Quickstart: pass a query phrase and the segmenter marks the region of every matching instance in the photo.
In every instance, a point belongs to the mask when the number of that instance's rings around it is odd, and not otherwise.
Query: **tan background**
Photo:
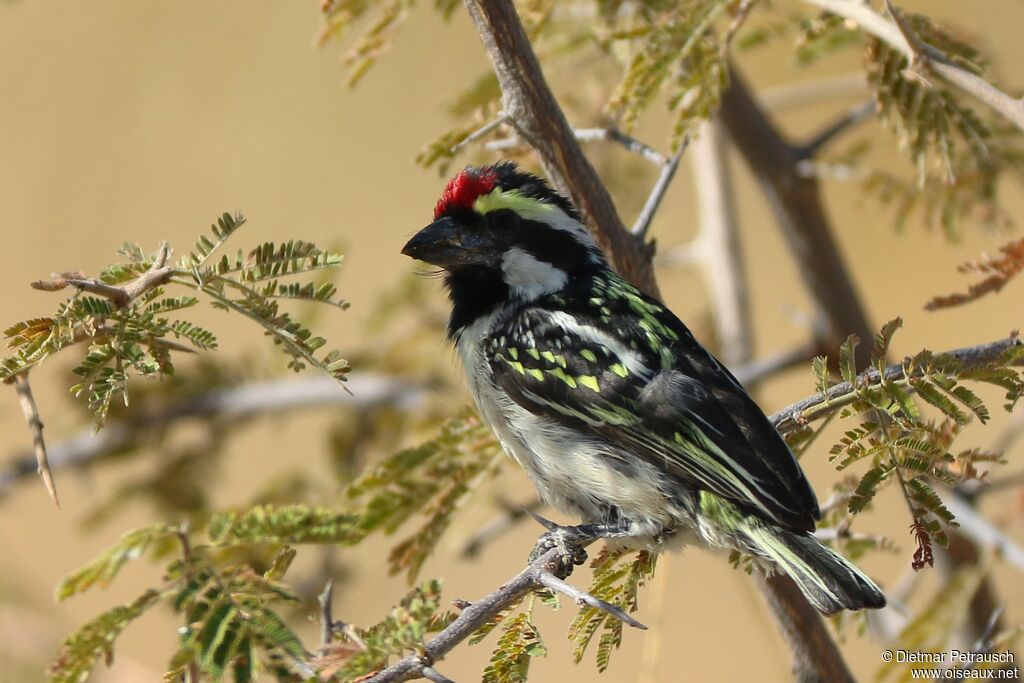
[[[445,25],[429,7],[418,8],[392,51],[354,92],[345,89],[336,46],[314,51],[310,38],[321,23],[316,2],[149,2],[20,0],[0,3],[0,323],[50,312],[57,298],[29,290],[26,282],[59,269],[96,270],[112,258],[113,248],[127,237],[151,248],[164,237],[182,248],[222,211],[240,209],[251,219],[239,244],[286,236],[340,244],[349,256],[339,285],[354,307],[323,321],[343,350],[359,343],[360,320],[377,294],[413,267],[398,251],[405,238],[428,219],[442,181],[412,163],[418,148],[447,126],[441,103],[487,66],[477,39],[461,14]],[[80,517],[94,495],[119,479],[105,471],[87,479],[58,471],[64,510],[56,510],[33,481],[0,503],[0,680],[34,680],[62,635],[105,607],[127,599],[158,578],[158,568],[145,562],[129,567],[115,586],[54,606],[51,589],[63,574],[92,557],[127,528],[151,521],[145,506],[87,535],[79,531]],[[604,680],[674,681],[688,680],[787,679],[788,657],[750,580],[719,558],[695,550],[668,559],[639,616],[654,628],[645,634],[631,633]],[[954,265],[1007,239],[970,230],[960,246],[916,227],[897,237],[887,216],[853,186],[829,183],[826,190],[840,239],[876,324],[900,314],[908,323],[896,346],[897,353],[970,344],[1000,337],[1021,324],[1021,283],[962,312],[927,314],[920,307],[925,299],[960,285]],[[775,225],[744,171],[739,180],[745,247],[752,272],[759,350],[770,353],[802,337],[784,310],[807,305]],[[323,414],[297,420],[266,422],[234,442],[217,503],[230,506],[286,466],[324,467]],[[992,2],[917,2],[914,7],[964,26],[987,47],[1010,82],[1020,84],[1024,54],[1020,3]],[[479,596],[518,566],[537,531],[526,525],[491,549],[482,563],[455,564],[451,544],[426,566],[425,576],[445,576],[449,596]],[[357,624],[372,624],[404,590],[402,580],[382,577],[385,542],[374,542],[346,555],[355,579],[340,596],[336,613]],[[156,612],[130,628],[117,647],[116,664],[95,680],[155,681],[172,649],[174,623],[167,612]],[[909,561],[905,513],[891,491],[860,528],[886,531],[900,542],[901,554],[867,561],[865,566],[890,586]],[[536,682],[597,679],[591,660],[573,668],[563,638],[569,609],[541,620],[551,656],[534,664]],[[51,440],[76,430],[78,413],[68,412],[60,362],[37,373],[35,383]],[[684,172],[654,228],[662,245],[677,243],[692,231],[692,185]],[[12,391],[0,393],[0,458],[24,449],[30,442]],[[676,272],[661,275],[667,301],[684,317],[699,315],[703,304],[696,277]],[[768,50],[744,65],[758,88],[806,76],[790,70],[780,50]],[[794,373],[772,384],[762,398],[768,411],[810,392],[808,374]],[[460,649],[441,670],[458,680],[473,680],[490,651],[484,645]],[[880,645],[853,638],[845,647],[855,671],[869,677],[879,664]],[[222,355],[256,337],[244,321],[222,316],[210,318],[223,334]],[[1011,620],[1024,617],[1020,576],[1002,568],[996,574]],[[844,102],[783,113],[789,130],[809,130]],[[806,460],[813,483],[824,494],[833,475],[821,451]],[[990,501],[1020,540],[1019,509],[1010,496]],[[971,431],[964,441],[984,445],[999,432],[996,427]],[[831,61],[815,74],[857,68],[853,57]],[[657,115],[642,133],[661,141]]]

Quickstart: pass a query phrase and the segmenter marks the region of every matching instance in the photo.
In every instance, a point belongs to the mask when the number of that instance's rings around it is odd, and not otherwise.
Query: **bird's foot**
[[[586,524],[575,526],[563,526],[546,519],[531,511],[527,513],[548,530],[539,538],[529,556],[530,564],[536,561],[554,549],[558,549],[558,558],[551,572],[560,579],[565,579],[571,574],[575,567],[584,564],[587,560],[586,546],[601,538],[621,537],[629,535],[628,529],[622,525],[612,524]]]

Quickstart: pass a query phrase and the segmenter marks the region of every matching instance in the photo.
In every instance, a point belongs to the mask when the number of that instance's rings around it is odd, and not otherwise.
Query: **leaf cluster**
[[[114,641],[127,624],[158,603],[164,603],[185,619],[177,651],[169,665],[169,675],[193,665],[216,681],[230,675],[236,681],[254,681],[261,670],[281,681],[303,680],[313,673],[304,646],[279,612],[279,605],[295,603],[297,598],[280,584],[296,554],[290,543],[355,543],[361,536],[354,516],[300,505],[283,506],[259,506],[243,512],[227,512],[212,516],[206,535],[210,544],[195,545],[195,536],[186,529],[159,524],[129,532],[87,566],[65,578],[56,589],[60,600],[97,586],[106,586],[130,560],[140,557],[150,549],[180,547],[181,553],[167,564],[162,585],[151,589],[133,603],[112,609],[86,624],[64,641],[49,672],[55,681],[83,681],[102,655],[109,661]],[[229,549],[267,543],[277,549],[264,571],[258,571],[249,562],[234,563]]]
[[[634,553],[624,549],[610,549],[606,545],[591,563],[593,577],[590,595],[617,606],[628,612],[635,612],[639,606],[638,591],[653,575],[658,555],[645,550]],[[601,632],[596,648],[596,661],[598,670],[602,672],[606,670],[610,662],[612,651],[621,645],[623,633],[623,622],[604,611],[592,606],[583,606],[571,623],[569,630],[569,639],[574,642],[574,661],[580,663],[597,633]]]
[[[491,431],[473,411],[467,409],[444,423],[435,437],[417,446],[402,450],[369,467],[348,487],[346,495],[358,504],[362,528],[367,533],[378,531],[392,534],[418,513],[427,517],[426,521],[411,535],[393,548],[389,557],[390,569],[393,574],[405,570],[410,581],[415,580],[425,560],[432,552],[457,511],[485,475],[496,471],[500,449]]]
[[[124,260],[106,267],[95,280],[80,273],[66,273],[48,282],[36,283],[37,288],[49,290],[72,288],[76,291],[49,317],[34,318],[9,326],[3,333],[13,354],[0,361],[0,380],[9,381],[65,348],[80,343],[88,344],[84,355],[71,372],[77,377],[70,392],[86,398],[98,430],[105,422],[115,397],[127,405],[129,377],[165,378],[176,371],[171,351],[216,350],[219,341],[213,332],[176,314],[197,305],[199,298],[191,295],[171,295],[166,292],[171,285],[205,295],[215,307],[238,312],[259,324],[289,356],[294,370],[310,365],[343,382],[350,366],[335,349],[318,358],[315,353],[327,343],[279,308],[279,299],[296,300],[346,307],[331,283],[291,283],[280,279],[338,266],[342,257],[302,240],[291,240],[280,245],[266,244],[211,263],[213,255],[245,223],[243,216],[224,214],[211,227],[211,234],[199,236],[193,249],[173,266],[165,264],[170,249],[165,245],[149,257],[136,245],[126,243],[117,251]]]
[[[933,562],[931,543],[948,544],[947,530],[957,523],[937,492],[935,486],[952,486],[984,475],[979,465],[1002,461],[1000,455],[975,448],[955,450],[952,445],[964,426],[974,419],[984,423],[991,417],[988,406],[966,383],[995,385],[1005,391],[1008,411],[1024,393],[1024,378],[1019,366],[1024,353],[1018,345],[994,360],[978,363],[924,351],[904,359],[897,372],[885,365],[892,337],[903,322],[898,318],[885,325],[876,337],[871,358],[874,374],[859,374],[855,361],[857,339],[852,337],[843,344],[839,356],[839,371],[849,390],[832,399],[841,406],[840,417],[856,421],[830,449],[830,459],[840,471],[865,462],[869,469],[840,488],[850,516],[865,510],[885,484],[896,483],[912,514],[912,530],[917,548],[912,563],[916,570]],[[817,359],[813,365],[820,390],[828,381],[825,359]],[[927,418],[917,401],[938,412],[939,419]],[[829,410],[837,407],[834,403],[825,405]]]

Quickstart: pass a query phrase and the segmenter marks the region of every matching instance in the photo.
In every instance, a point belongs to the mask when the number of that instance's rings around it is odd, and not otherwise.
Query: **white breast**
[[[484,344],[490,332],[508,313],[507,308],[467,326],[459,336],[457,346],[465,368],[467,379],[481,416],[492,428],[506,452],[527,470],[543,500],[566,512],[579,516],[583,522],[603,522],[613,508],[632,522],[638,536],[654,536],[679,524],[679,513],[669,505],[663,492],[668,490],[664,474],[656,468],[634,457],[613,452],[607,443],[596,437],[588,437],[556,421],[535,415],[514,402],[494,384]]]

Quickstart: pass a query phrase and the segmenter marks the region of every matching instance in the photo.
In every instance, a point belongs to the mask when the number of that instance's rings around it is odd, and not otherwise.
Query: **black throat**
[[[445,284],[449,292],[449,297],[453,305],[452,313],[448,325],[448,337],[454,341],[458,332],[478,319],[491,313],[509,301],[510,295],[509,289],[503,280],[501,270],[484,267],[469,267],[450,272],[445,276]]]

